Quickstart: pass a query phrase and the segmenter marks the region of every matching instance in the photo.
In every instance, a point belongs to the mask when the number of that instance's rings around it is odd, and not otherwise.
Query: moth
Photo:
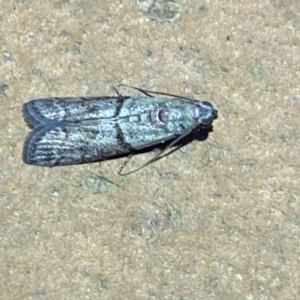
[[[188,135],[200,128],[209,127],[218,116],[218,112],[209,102],[196,100],[165,93],[153,92],[133,87],[131,87],[141,92],[143,96],[123,96],[119,94],[114,97],[107,96],[91,97],[54,97],[31,100],[23,105],[23,114],[25,120],[33,129],[25,140],[23,152],[23,160],[26,164],[49,167],[87,163],[125,155],[132,155],[151,146],[169,144],[144,165],[126,174],[130,174],[155,161],[165,155],[165,150],[171,148]]]

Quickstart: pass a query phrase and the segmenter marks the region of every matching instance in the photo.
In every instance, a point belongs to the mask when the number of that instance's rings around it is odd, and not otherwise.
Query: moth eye
[[[201,119],[201,124],[205,126],[207,126],[211,125],[214,119],[215,118],[209,117],[205,117]]]

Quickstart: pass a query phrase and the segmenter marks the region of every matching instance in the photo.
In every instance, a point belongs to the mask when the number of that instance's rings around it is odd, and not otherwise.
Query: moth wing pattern
[[[118,155],[129,152],[129,149],[124,145],[120,144],[113,124],[106,124],[105,128],[100,125],[88,125],[80,126],[68,123],[59,123],[46,126],[38,126],[29,134],[25,142],[23,150],[23,161],[28,164],[43,166],[50,166],[77,164],[96,161],[104,157],[111,157],[112,153]]]
[[[46,98],[36,99],[26,103],[23,106],[23,115],[26,122],[31,126],[35,127],[41,124],[48,125],[53,121],[79,122],[83,120],[93,119],[108,118],[114,117],[118,108],[122,105],[123,101],[129,97],[58,97],[56,98]]]

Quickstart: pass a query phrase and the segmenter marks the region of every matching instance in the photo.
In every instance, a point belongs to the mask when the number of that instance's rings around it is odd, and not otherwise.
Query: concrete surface
[[[0,74],[0,156],[0,299],[7,299],[207,299],[300,299],[300,190],[299,186],[300,120],[300,40],[299,1],[264,0],[260,1],[184,1],[175,3],[158,1],[63,1],[7,1],[1,2],[0,29],[2,55]],[[85,165],[53,168],[42,168],[24,165],[21,159],[23,142],[30,130],[22,119],[22,104],[33,98],[55,96],[114,95],[111,85],[128,84],[153,90],[167,92],[209,101],[219,109],[219,116],[207,140],[193,142],[179,151],[127,177],[118,177],[118,170],[124,159],[119,159]],[[130,163],[139,166],[151,158],[153,153],[137,155]]]

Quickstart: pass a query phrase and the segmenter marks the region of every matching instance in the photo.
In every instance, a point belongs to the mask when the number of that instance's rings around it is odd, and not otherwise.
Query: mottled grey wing
[[[25,142],[23,152],[23,161],[28,164],[43,166],[53,166],[77,164],[96,161],[130,152],[129,147],[125,144],[120,143],[118,136],[118,131],[113,123],[83,125],[79,126],[75,124],[65,123],[59,122],[53,125],[36,127],[28,136]]]
[[[64,98],[48,98],[31,100],[23,105],[23,113],[25,121],[34,127],[41,125],[50,125],[56,122],[65,122],[76,123],[85,120],[107,118],[111,118],[117,115],[118,111],[123,104],[123,100],[129,97],[72,97]]]

